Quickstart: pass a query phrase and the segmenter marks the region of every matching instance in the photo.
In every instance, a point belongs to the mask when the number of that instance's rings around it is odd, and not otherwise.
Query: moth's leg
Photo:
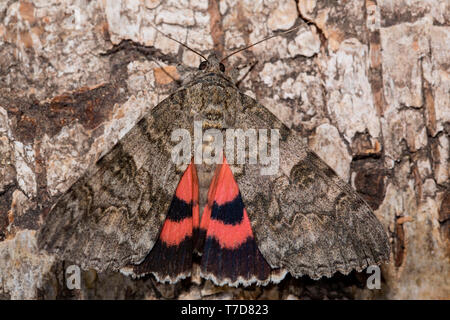
[[[238,80],[237,78],[235,83],[238,88],[242,82],[252,71],[255,67],[259,61],[258,60],[254,60],[254,61],[243,65],[237,68],[239,71],[243,69],[248,68],[248,69],[244,75],[239,79]]]

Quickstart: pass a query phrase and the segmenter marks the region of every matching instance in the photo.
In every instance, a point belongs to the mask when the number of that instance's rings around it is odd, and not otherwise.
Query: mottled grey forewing
[[[185,90],[180,90],[159,104],[140,120],[127,134],[60,198],[47,215],[38,235],[39,246],[63,259],[78,263],[84,268],[94,268],[100,271],[107,269],[116,270],[129,263],[136,263],[142,260],[155,243],[182,172],[177,171],[171,157],[172,143],[170,138],[173,130],[179,128],[191,129],[193,122],[188,110],[184,106]]]
[[[260,175],[260,165],[252,165],[246,164],[240,174],[235,174],[245,204],[260,251],[272,268],[284,268],[294,276],[308,275],[315,280],[323,276],[329,277],[339,270],[344,275],[355,269],[359,271],[372,264],[377,264],[389,259],[390,248],[385,230],[368,205],[348,184],[341,180],[331,168],[303,143],[300,135],[284,126],[271,112],[251,98],[241,94],[241,104],[235,127],[246,128],[280,129],[280,170],[276,175],[264,176]]]

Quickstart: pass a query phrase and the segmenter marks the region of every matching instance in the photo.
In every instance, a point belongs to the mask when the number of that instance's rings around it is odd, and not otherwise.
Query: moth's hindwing
[[[156,243],[142,263],[133,267],[133,275],[142,276],[151,273],[160,281],[174,283],[191,275],[192,266],[193,248],[199,224],[199,213],[197,176],[195,166],[192,162],[186,170],[181,179],[172,200],[167,216]]]
[[[217,165],[215,174],[208,193],[208,203],[203,214],[200,227],[204,236],[204,244],[202,249],[201,274],[204,278],[210,279],[219,286],[224,284],[235,286],[239,284],[248,285],[253,283],[266,284],[270,281],[271,268],[261,254],[256,244],[248,216],[241,197],[239,189],[228,164],[224,158],[223,164]]]

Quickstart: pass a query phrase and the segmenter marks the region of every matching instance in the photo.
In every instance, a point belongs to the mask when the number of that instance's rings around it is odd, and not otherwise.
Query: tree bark
[[[447,1],[365,0],[336,1],[322,0],[285,0],[260,3],[211,0],[169,1],[151,0],[85,1],[10,1],[0,1],[0,299],[105,298],[242,298],[253,299],[352,298],[429,299],[450,297],[450,196],[448,175],[450,116],[450,8]],[[268,40],[230,58],[227,62],[227,69],[239,68],[240,90],[261,102],[289,127],[302,133],[309,145],[368,201],[388,232],[392,247],[390,263],[382,266],[381,290],[367,289],[365,272],[315,281],[288,277],[278,285],[234,289],[218,287],[196,276],[175,285],[159,284],[151,278],[134,280],[117,273],[97,273],[93,270],[82,271],[83,284],[81,290],[70,290],[65,286],[64,271],[68,265],[37,249],[35,235],[51,205],[91,165],[108,150],[135,124],[137,119],[177,88],[189,69],[198,67],[201,58],[154,30],[152,24],[203,54],[211,49],[224,55],[277,32],[301,25],[295,32]]]

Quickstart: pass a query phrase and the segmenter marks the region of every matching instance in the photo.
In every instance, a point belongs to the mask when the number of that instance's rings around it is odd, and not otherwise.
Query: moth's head
[[[198,68],[200,72],[208,75],[213,74],[224,76],[228,79],[233,78],[233,72],[229,73],[228,78],[225,74],[225,66],[222,62],[226,60],[230,57],[240,52],[248,49],[262,42],[272,38],[280,35],[289,33],[300,28],[301,24],[281,33],[273,35],[249,45],[243,48],[237,50],[229,54],[220,60],[215,53],[211,53],[207,58],[201,53],[191,48],[185,44],[175,39],[164,33],[152,25],[155,30],[163,35],[168,38],[178,43],[187,49],[193,52],[199,56],[204,60],[200,63]]]
[[[207,60],[202,61],[199,65],[199,70],[204,72],[207,73],[225,73],[225,67],[223,63],[221,63],[221,62],[215,53],[213,53],[208,56]]]

